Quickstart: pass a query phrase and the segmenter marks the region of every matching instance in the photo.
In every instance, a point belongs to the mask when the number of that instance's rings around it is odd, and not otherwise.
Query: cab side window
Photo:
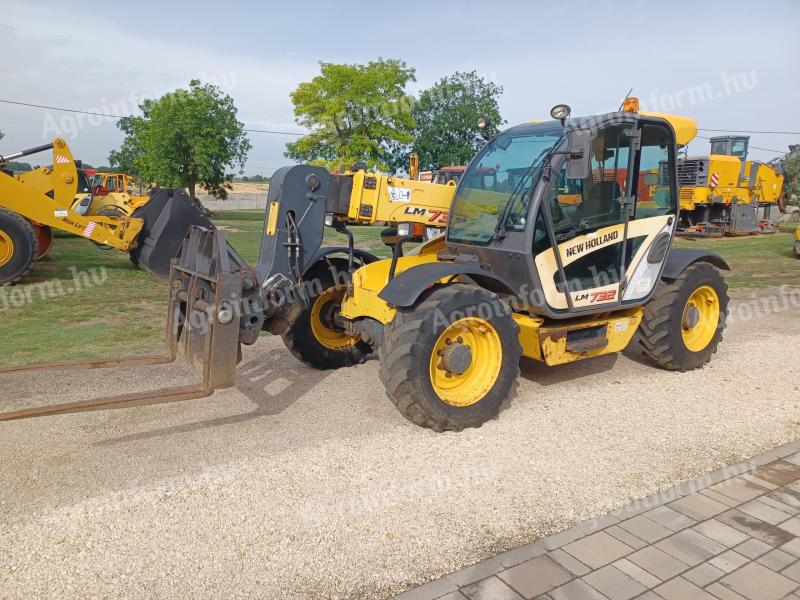
[[[677,200],[670,176],[674,154],[671,136],[666,128],[658,125],[645,125],[642,129],[639,177],[636,193],[636,210],[634,218],[638,219],[661,215],[672,214],[676,212]]]

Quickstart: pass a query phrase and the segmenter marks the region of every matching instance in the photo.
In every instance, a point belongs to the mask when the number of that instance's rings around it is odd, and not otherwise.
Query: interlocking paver
[[[540,556],[502,572],[497,576],[519,593],[528,598],[543,594],[573,579],[573,575],[567,570],[547,556]]]
[[[684,563],[653,546],[648,546],[638,551],[627,557],[629,560],[662,580],[667,580],[688,569],[690,567]]]
[[[679,499],[671,503],[669,507],[696,520],[705,520],[729,509],[729,506],[718,501],[701,494],[693,494]]]
[[[750,473],[742,473],[741,477],[755,484],[765,488],[769,490],[773,490],[780,486],[760,478]]]
[[[800,465],[795,464],[791,461],[787,461],[782,459],[768,464],[766,466],[790,476],[796,481],[800,479]]]
[[[668,506],[661,506],[643,514],[643,516],[675,532],[694,525],[698,519],[686,515],[673,509]]]
[[[739,553],[752,559],[755,559],[765,554],[774,548],[770,545],[760,540],[751,538],[734,548],[734,550]]]
[[[461,592],[471,600],[524,600],[521,596],[498,578],[494,576],[472,584],[461,589]]]
[[[469,600],[468,597],[463,594],[459,591],[455,591],[448,594],[437,599],[438,600]]]
[[[720,582],[716,582],[705,588],[705,589],[721,600],[748,600],[731,589],[724,586]]]
[[[727,573],[729,573],[742,566],[750,561],[750,559],[732,550],[729,550],[709,560],[708,563],[713,566]]]
[[[447,578],[454,582],[458,586],[462,587],[479,580],[490,577],[503,569],[503,567],[496,559],[487,559],[469,567],[460,570],[447,576]]]
[[[730,548],[748,539],[748,535],[715,519],[711,519],[696,525],[693,529],[703,535],[721,544]]]
[[[598,568],[620,558],[633,551],[633,549],[605,532],[601,531],[571,543],[564,547],[563,549],[582,562],[592,568]]]
[[[586,583],[579,579],[576,579],[552,591],[547,594],[554,600],[606,600],[606,597],[602,595],[597,591]]]
[[[780,571],[797,561],[797,557],[789,553],[779,549],[775,549],[757,559],[757,562],[775,571]]]
[[[751,562],[721,579],[720,583],[747,598],[751,600],[779,600],[798,587],[798,583],[755,562]]]
[[[711,486],[710,489],[740,502],[745,502],[753,499],[770,491],[740,477],[736,477]]]
[[[790,462],[796,465],[800,466],[800,452],[793,454],[784,458],[785,461]]]
[[[494,558],[505,567],[509,568],[546,553],[546,549],[541,544],[535,543],[531,543],[512,550],[507,551],[500,554]]]
[[[779,547],[781,550],[788,553],[800,558],[800,539],[796,538]]]
[[[777,525],[791,518],[792,514],[778,510],[758,500],[754,500],[741,504],[738,508],[738,510],[770,524]]]
[[[772,498],[800,510],[800,492],[797,491],[789,487],[783,487],[775,490],[766,496],[767,497]]]
[[[637,537],[631,533],[623,529],[619,525],[615,525],[603,530],[624,543],[634,549],[639,549],[647,545],[647,542]]]
[[[716,580],[725,575],[725,572],[708,563],[701,563],[701,564],[686,572],[682,576],[696,585],[702,587],[704,587]]]
[[[691,529],[679,532],[657,543],[656,547],[687,564],[694,566],[724,551],[725,547]]]
[[[759,497],[758,501],[763,503],[776,509],[781,511],[792,515],[796,515],[800,513],[800,508],[795,506],[789,505],[775,498],[770,495],[767,495]]]
[[[657,594],[666,600],[717,600],[715,597],[694,584],[681,577],[677,577],[654,589]]]
[[[649,543],[653,543],[672,534],[673,531],[651,520],[644,515],[641,515],[622,521],[618,525],[619,527],[633,534],[639,538]]]
[[[781,574],[794,580],[795,582],[800,583],[800,562],[785,568],[781,572]]]
[[[699,493],[703,496],[710,498],[727,506],[732,507],[738,506],[739,501],[724,495],[716,491],[709,489],[704,489]]]
[[[626,558],[623,558],[611,564],[647,588],[652,588],[660,585],[662,581]]]
[[[793,535],[788,532],[735,509],[732,509],[717,516],[716,519],[737,529],[747,534],[752,537],[776,547],[781,545],[791,540]]]
[[[779,527],[783,530],[787,531],[796,536],[800,537],[800,517],[794,517],[779,524]]]
[[[770,464],[757,468],[752,474],[756,477],[763,479],[778,486],[784,486],[797,480],[798,478],[775,467],[775,463],[770,463]]]
[[[557,549],[547,554],[549,557],[565,568],[576,576],[580,577],[590,572],[591,569],[562,549]]]
[[[627,600],[647,591],[647,588],[610,564],[599,569],[584,577],[583,580],[607,597],[612,600]]]

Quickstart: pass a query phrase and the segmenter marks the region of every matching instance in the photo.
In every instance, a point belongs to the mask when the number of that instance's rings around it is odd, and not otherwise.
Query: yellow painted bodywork
[[[405,222],[422,223],[430,227],[444,228],[447,223],[450,206],[456,187],[427,182],[382,175],[382,174],[359,171],[352,174],[353,184],[347,217],[349,221],[369,224],[386,222],[392,224]]]
[[[57,139],[53,141],[53,166],[17,177],[0,172],[0,206],[17,213],[35,223],[89,239],[101,245],[114,247],[127,252],[135,246],[137,237],[143,226],[142,219],[106,217],[94,215],[82,216],[71,209],[75,205],[78,182],[78,175],[74,159],[65,140]]]
[[[782,192],[784,177],[768,164],[745,161],[745,168],[742,176],[742,162],[737,156],[708,155],[709,162],[708,171],[708,186],[680,186],[680,210],[690,211],[702,205],[713,203],[729,206],[735,201],[739,204],[778,204]],[[750,175],[753,168],[758,168],[755,184],[750,186]],[[711,176],[714,172],[720,176],[716,186],[711,186]]]
[[[686,145],[696,137],[698,132],[697,122],[693,119],[683,116],[655,112],[639,111],[639,114],[650,117],[660,118],[668,121],[675,131],[677,145]]]
[[[795,233],[794,248],[795,255],[799,258],[800,258],[800,226],[796,229]]]

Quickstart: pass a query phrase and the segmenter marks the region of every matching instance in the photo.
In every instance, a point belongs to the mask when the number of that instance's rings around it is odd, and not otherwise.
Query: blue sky
[[[193,77],[220,84],[235,100],[241,119],[251,128],[298,132],[288,94],[299,84],[317,74],[317,62],[364,62],[378,57],[403,59],[417,70],[417,82],[408,88],[412,93],[457,70],[474,70],[504,87],[500,110],[510,124],[546,117],[552,104],[569,103],[576,115],[614,110],[631,86],[647,108],[692,116],[702,128],[800,131],[800,34],[800,3],[794,2],[568,2],[430,2],[352,3],[211,1],[114,3],[76,0],[69,2],[0,0],[0,99],[106,112],[133,111],[138,101],[186,84]],[[112,121],[0,104],[1,154],[41,143],[59,133],[67,138],[76,156],[96,164],[104,162],[109,150],[118,146],[122,137]],[[254,134],[246,172],[268,174],[289,161],[282,157],[287,136]],[[790,143],[800,143],[800,136],[753,134],[750,145],[782,150]],[[708,143],[700,138],[689,147],[692,153],[706,152]],[[771,152],[754,151],[755,158],[771,159]]]

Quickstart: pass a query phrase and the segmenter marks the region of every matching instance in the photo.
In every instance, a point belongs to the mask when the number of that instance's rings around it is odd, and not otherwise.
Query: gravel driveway
[[[162,597],[381,598],[614,508],[675,482],[748,457],[800,437],[800,386],[795,365],[800,328],[800,305],[789,310],[732,323],[718,355],[703,371],[683,374],[660,371],[627,356],[611,356],[551,369],[525,361],[518,396],[498,420],[462,433],[435,434],[406,423],[383,393],[375,362],[336,372],[315,372],[294,361],[277,338],[265,338],[246,350],[237,388],[216,393],[212,398],[169,405],[54,417],[0,425],[0,597],[158,596]],[[149,386],[180,385],[191,373],[182,365],[111,372],[66,372],[0,376],[0,406],[8,409],[42,401],[57,402]]]

